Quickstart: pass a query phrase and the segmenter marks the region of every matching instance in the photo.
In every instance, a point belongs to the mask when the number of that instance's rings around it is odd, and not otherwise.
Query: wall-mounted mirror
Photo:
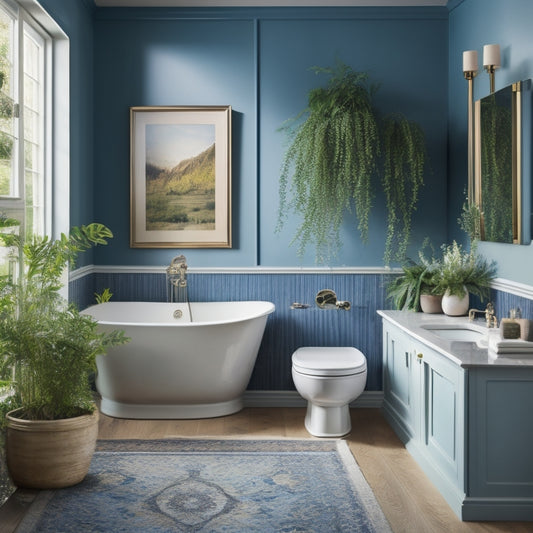
[[[531,156],[530,149],[523,153],[522,146],[531,146],[531,79],[513,84],[477,101],[475,105],[475,200],[481,212],[480,231],[482,240],[497,242],[521,244],[529,243],[531,239]]]

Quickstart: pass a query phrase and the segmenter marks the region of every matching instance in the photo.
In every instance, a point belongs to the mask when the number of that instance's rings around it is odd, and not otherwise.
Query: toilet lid
[[[304,374],[320,376],[340,376],[361,373],[366,371],[366,358],[360,351],[352,347],[304,347],[298,349],[293,353],[292,358],[293,367],[296,371]]]

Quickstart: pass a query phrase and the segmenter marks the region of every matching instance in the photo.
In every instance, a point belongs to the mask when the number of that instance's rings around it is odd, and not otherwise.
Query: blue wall
[[[465,0],[450,2],[449,29],[450,52],[449,57],[449,182],[449,208],[450,236],[457,236],[457,230],[453,223],[460,213],[461,199],[457,193],[466,187],[467,151],[467,85],[462,73],[462,51],[467,50],[477,50],[481,66],[483,45],[496,43],[500,45],[502,54],[502,67],[495,72],[495,89],[497,90],[517,81],[533,77],[533,41],[531,37],[531,22],[533,18],[533,3],[529,0]],[[533,285],[533,245],[517,245],[489,243],[480,243],[480,250],[487,258],[497,260],[499,277],[525,284]],[[476,100],[489,94],[489,77],[484,71],[480,71],[474,83],[474,96]],[[530,160],[532,156],[532,145],[524,145],[523,150],[523,157]],[[524,180],[531,184],[532,175],[525,175]]]
[[[428,235],[438,244],[446,240],[446,196],[447,76],[447,12],[445,8],[403,9],[326,8],[322,9],[234,9],[204,10],[154,8],[150,9],[96,9],[95,28],[95,218],[109,225],[117,235],[111,245],[96,252],[98,265],[165,265],[176,251],[129,249],[129,107],[159,105],[213,105],[230,104],[233,108],[233,250],[188,250],[190,266],[277,266],[314,265],[315,259],[313,248],[302,261],[289,245],[298,223],[293,216],[281,234],[275,234],[279,173],[284,147],[284,135],[277,131],[281,124],[305,107],[308,90],[326,81],[308,70],[313,66],[332,66],[337,57],[357,70],[368,71],[373,82],[380,85],[375,104],[383,113],[397,111],[420,123],[426,132],[431,163],[414,225],[414,241],[416,246]],[[370,225],[369,244],[361,244],[353,217],[343,227],[344,249],[333,265],[369,266],[382,264],[386,218],[383,196],[378,195]]]
[[[462,237],[456,224],[466,184],[466,83],[461,72],[462,50],[482,48],[483,44],[498,42],[502,47],[503,66],[496,74],[496,89],[533,75],[533,46],[528,25],[533,18],[533,3],[529,0],[450,0],[448,8],[327,8],[297,9],[96,9],[89,1],[40,0],[71,38],[71,220],[73,225],[97,220],[108,224],[117,235],[110,246],[96,249],[94,264],[139,266],[166,265],[177,250],[134,250],[129,247],[129,106],[156,105],[233,105],[233,250],[185,250],[191,267],[313,266],[313,249],[301,260],[289,243],[299,222],[293,217],[280,235],[274,234],[278,197],[278,177],[284,146],[279,126],[306,106],[306,92],[322,81],[308,67],[332,65],[337,57],[357,70],[368,70],[372,80],[381,85],[375,100],[381,112],[400,111],[421,124],[426,132],[431,163],[414,224],[412,253],[427,235],[437,244]],[[375,310],[387,306],[383,295],[387,275],[318,273],[312,274],[195,274],[191,274],[191,298],[205,300],[262,298],[274,300],[278,309],[269,321],[250,388],[278,390],[292,388],[289,371],[291,351],[303,344],[351,344],[362,349],[369,360],[369,390],[381,389],[381,336]],[[117,300],[164,299],[164,276],[151,274],[94,273],[72,282],[73,299],[84,306],[91,302],[93,291],[110,286]],[[378,193],[370,223],[369,245],[360,243],[353,218],[343,226],[344,247],[339,258],[328,266],[344,265],[362,267],[382,265],[386,215],[383,199]],[[498,262],[500,277],[533,286],[532,247],[482,243],[481,252]],[[312,302],[317,289],[333,287],[341,298],[351,300],[355,307],[349,312],[291,311],[291,301]],[[521,307],[525,316],[532,316],[531,300],[494,290],[493,299],[501,317],[512,307]],[[476,81],[476,99],[488,94],[488,76],[481,72]]]

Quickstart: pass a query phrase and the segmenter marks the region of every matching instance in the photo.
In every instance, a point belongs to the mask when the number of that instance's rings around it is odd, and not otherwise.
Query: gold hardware
[[[484,67],[489,76],[490,94],[493,94],[495,91],[495,72],[497,67],[498,69],[498,66],[492,65],[485,65]]]
[[[475,102],[474,123],[474,200],[480,211],[480,230],[481,240],[505,242],[521,245],[524,238],[522,199],[524,177],[522,170],[522,160],[523,128],[522,115],[525,110],[522,101],[522,94],[531,89],[531,79],[517,82]],[[484,117],[489,117],[496,104],[496,100],[500,101],[498,109],[507,111],[510,115],[511,123],[505,126],[506,134],[510,147],[502,152],[506,156],[498,159],[499,168],[507,168],[502,184],[505,184],[506,192],[500,195],[501,201],[498,206],[492,206],[500,213],[509,213],[509,217],[498,218],[493,211],[487,211],[487,201],[484,196],[488,195],[488,188],[483,182],[483,172],[491,172],[487,165],[481,165],[485,158],[493,156],[491,144],[482,142],[481,124]],[[505,232],[496,235],[487,230],[490,224],[486,223],[486,219],[502,221]],[[497,131],[502,128],[496,124]],[[502,101],[508,102],[503,106]]]
[[[474,84],[474,78],[477,74],[477,71],[465,71],[464,76],[468,83],[468,190],[468,200],[469,204],[473,204],[475,201],[474,190],[475,192],[474,177],[474,155],[475,151],[474,132],[474,96],[473,98],[474,90],[473,86]]]
[[[418,359],[422,359],[423,358],[423,354],[422,353],[418,353],[417,356]]]
[[[485,310],[481,310],[473,308],[469,310],[468,317],[469,315],[469,321],[473,321],[476,313],[482,313],[485,315],[486,323],[487,328],[498,328],[498,321],[495,315],[495,310],[493,304],[489,302]]]
[[[315,301],[318,306],[323,309],[331,308],[335,308],[337,300],[336,294],[333,290],[327,289],[323,289],[318,292],[316,296]]]
[[[336,294],[333,290],[329,289],[323,289],[318,292],[315,299],[316,304],[322,309],[329,309],[333,308],[346,310],[350,310],[351,306],[350,301],[343,301],[337,300]]]

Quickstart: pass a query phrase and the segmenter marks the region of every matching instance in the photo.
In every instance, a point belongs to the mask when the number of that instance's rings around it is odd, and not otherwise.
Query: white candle
[[[476,50],[463,51],[463,72],[470,72],[478,70],[478,54]]]
[[[484,45],[483,50],[483,62],[484,66],[492,66],[497,67],[501,66],[500,46],[497,44],[487,44],[489,45]]]

